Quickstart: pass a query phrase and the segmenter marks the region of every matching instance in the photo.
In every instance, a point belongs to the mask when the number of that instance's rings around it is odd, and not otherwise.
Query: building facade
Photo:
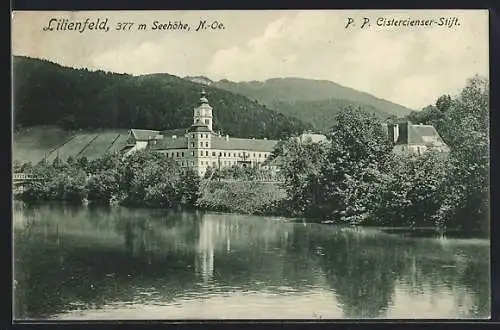
[[[385,126],[389,139],[394,145],[393,152],[400,154],[411,155],[418,156],[429,150],[434,150],[443,153],[448,153],[450,150],[437,131],[434,126],[421,124],[415,125],[408,121],[398,123],[388,124]]]
[[[264,163],[270,156],[278,142],[277,140],[235,138],[220,134],[213,131],[213,109],[209,103],[204,90],[203,89],[198,103],[193,112],[193,123],[189,128],[164,131],[137,129],[130,129],[127,144],[123,151],[126,155],[136,151],[148,148],[153,151],[162,153],[175,160],[180,166],[190,168],[203,177],[209,167],[217,169],[238,165],[243,166],[269,168]]]

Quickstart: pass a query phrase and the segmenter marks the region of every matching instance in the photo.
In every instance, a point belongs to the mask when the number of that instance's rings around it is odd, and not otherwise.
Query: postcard
[[[491,318],[489,162],[489,30],[487,10],[222,10],[210,11],[16,11],[12,13],[13,138],[12,142],[13,232],[13,319],[19,320],[201,320],[487,319]]]

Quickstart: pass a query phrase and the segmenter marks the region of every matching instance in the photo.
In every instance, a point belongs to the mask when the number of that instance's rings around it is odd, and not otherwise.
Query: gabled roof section
[[[159,150],[180,149],[187,149],[188,145],[187,144],[187,139],[183,136],[179,137],[175,137],[169,136],[152,143],[150,147],[151,150]]]
[[[396,144],[402,144],[425,145],[442,146],[446,145],[445,143],[433,125],[423,125],[421,124],[415,125],[409,122],[407,123],[400,124],[400,128],[398,140]]]
[[[184,136],[187,131],[187,129],[185,128],[181,128],[177,129],[162,130],[159,134],[165,136],[165,137],[172,136],[178,136],[176,137]]]
[[[279,141],[275,140],[251,139],[225,137],[223,136],[214,136],[211,141],[212,149],[231,150],[246,150],[251,151],[272,152]]]
[[[159,131],[155,130],[135,129],[131,129],[130,131],[134,138],[138,141],[147,141],[151,139],[154,139],[159,133]]]

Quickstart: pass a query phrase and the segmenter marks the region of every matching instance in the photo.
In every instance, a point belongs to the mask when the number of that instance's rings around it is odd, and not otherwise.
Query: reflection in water
[[[348,229],[323,225],[283,222],[263,217],[194,213],[179,213],[162,210],[133,210],[122,208],[73,207],[50,204],[27,208],[16,204],[14,214],[15,317],[19,319],[33,318],[108,319],[265,318],[484,318],[490,315],[489,244],[485,240],[407,238],[394,234],[386,234],[374,229]]]
[[[212,279],[214,270],[214,235],[219,234],[214,230],[219,228],[214,228],[217,224],[216,222],[208,221],[205,219],[200,219],[199,232],[199,237],[197,245],[196,266],[196,271],[201,275],[205,284]]]

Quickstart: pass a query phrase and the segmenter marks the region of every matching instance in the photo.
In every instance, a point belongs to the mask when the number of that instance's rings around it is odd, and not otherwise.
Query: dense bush
[[[112,201],[116,201],[129,205],[158,207],[193,206],[199,196],[199,178],[195,173],[181,169],[172,160],[161,154],[142,151],[122,159],[117,155],[107,155],[91,162],[69,159],[65,163],[58,159],[51,164],[41,162],[32,168],[31,173],[43,179],[39,181],[33,181],[27,184],[19,197],[26,201],[61,200],[75,202],[81,202],[86,199],[93,202],[108,204]]]
[[[283,215],[283,210],[281,204],[285,197],[285,193],[277,185],[269,183],[254,182],[246,181],[222,182],[212,181],[205,190],[202,196],[198,201],[197,206],[202,209],[211,210],[222,212],[230,212],[246,214],[265,215]]]

